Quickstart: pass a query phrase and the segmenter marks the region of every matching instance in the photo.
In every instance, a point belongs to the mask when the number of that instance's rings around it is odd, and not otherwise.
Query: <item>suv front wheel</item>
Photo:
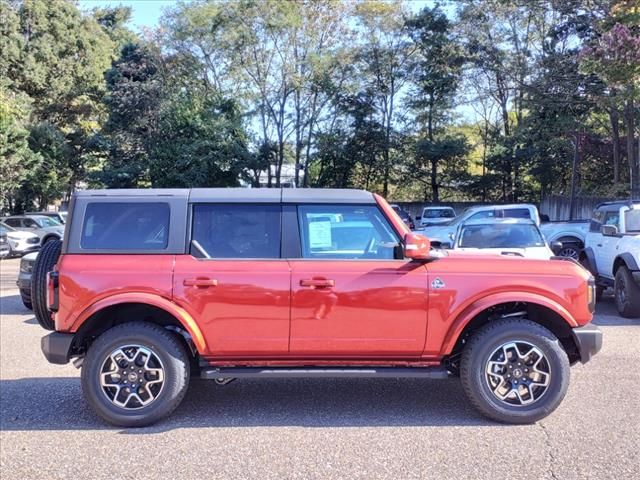
[[[620,266],[616,272],[614,286],[615,301],[617,309],[621,316],[628,318],[640,317],[640,287],[635,282],[630,272],[626,266]]]
[[[464,391],[474,406],[484,415],[499,422],[521,424],[533,423],[545,417],[555,410],[565,396],[569,384],[570,368],[568,357],[556,337],[548,330],[540,325],[525,319],[494,320],[478,330],[471,339],[462,354],[461,369],[461,379]]]
[[[133,322],[118,325],[102,334],[91,346],[83,364],[81,378],[83,391],[88,402],[99,416],[111,424],[126,427],[139,427],[149,425],[169,415],[181,402],[185,394],[189,383],[190,369],[189,357],[180,341],[169,331],[157,325],[143,322]]]

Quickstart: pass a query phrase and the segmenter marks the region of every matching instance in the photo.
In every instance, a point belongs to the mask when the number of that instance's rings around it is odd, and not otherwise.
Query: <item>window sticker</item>
[[[309,246],[311,249],[332,247],[331,221],[310,219],[309,225]]]

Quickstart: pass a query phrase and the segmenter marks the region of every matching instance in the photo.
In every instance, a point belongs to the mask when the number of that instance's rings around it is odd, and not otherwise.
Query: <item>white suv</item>
[[[622,316],[630,318],[640,317],[640,202],[608,202],[601,204],[595,209],[585,241],[585,248],[581,254],[580,259],[581,263],[590,270],[596,279],[598,287],[598,294],[602,294],[604,287],[613,286],[615,295],[615,301],[618,311]]]

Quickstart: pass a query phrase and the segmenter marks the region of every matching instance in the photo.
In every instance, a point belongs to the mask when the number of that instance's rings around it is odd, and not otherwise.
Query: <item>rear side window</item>
[[[498,210],[497,217],[502,218],[514,218],[531,219],[531,214],[529,210],[525,208],[516,208],[510,209]]]
[[[103,203],[89,203],[86,208],[81,237],[81,248],[85,249],[108,250],[162,250],[167,248],[169,230],[170,208],[167,203],[143,203],[105,202]]]
[[[210,258],[263,259],[280,258],[280,216],[281,209],[280,205],[248,204],[199,204],[193,206],[193,220],[191,254],[198,257],[203,257],[205,252]]]
[[[298,206],[298,211],[301,234],[302,254],[303,258],[322,259],[394,259],[399,242],[396,235],[386,219],[378,209],[372,206],[314,205]]]

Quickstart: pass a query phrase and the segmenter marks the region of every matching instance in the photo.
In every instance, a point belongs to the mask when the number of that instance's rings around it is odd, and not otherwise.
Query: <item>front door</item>
[[[198,204],[193,206],[190,254],[176,256],[174,280],[174,300],[194,317],[202,330],[211,356],[275,356],[288,354],[290,294],[290,271],[288,261],[280,259],[280,205],[268,204]]]
[[[302,259],[289,259],[292,272],[291,290],[292,296],[290,353],[297,356],[318,357],[417,357],[423,352],[426,337],[428,292],[427,270],[423,264],[399,259],[399,238],[376,205],[299,205],[298,212]]]

